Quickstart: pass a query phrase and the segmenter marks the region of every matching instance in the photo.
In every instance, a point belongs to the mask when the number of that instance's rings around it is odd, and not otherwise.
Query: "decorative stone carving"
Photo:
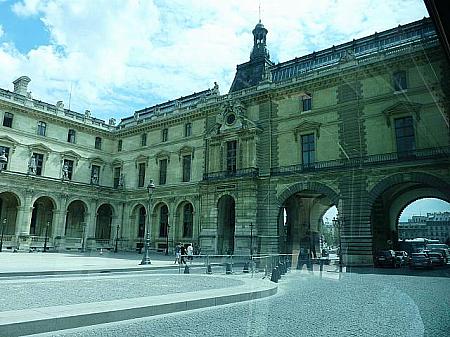
[[[110,124],[108,125],[114,126],[116,123],[116,119],[114,118],[110,118],[108,123]]]
[[[68,163],[64,163],[62,169],[62,179],[64,180],[68,180],[69,178],[69,168],[67,164]]]

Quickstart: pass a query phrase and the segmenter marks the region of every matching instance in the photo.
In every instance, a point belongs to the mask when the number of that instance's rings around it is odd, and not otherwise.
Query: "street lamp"
[[[145,246],[144,255],[140,264],[142,265],[146,265],[151,264],[150,257],[149,247],[150,245],[150,238],[151,216],[151,198],[153,193],[155,189],[155,185],[151,179],[147,187],[148,197],[148,221],[146,235]]]
[[[252,222],[249,226],[250,228],[250,253],[251,259],[253,262],[253,226],[254,226]]]
[[[165,255],[168,255],[169,253],[169,234],[170,226],[168,223],[166,226],[166,251]]]
[[[332,221],[333,222],[333,226],[338,229],[339,241],[339,272],[342,272],[342,264],[343,266],[342,259],[342,248],[341,231],[343,222],[341,218],[337,217],[338,218],[334,217]]]
[[[45,233],[44,247],[43,251],[46,252],[47,248],[48,234],[49,227],[50,225],[50,221],[47,221]]]
[[[117,253],[118,251],[118,239],[120,226],[118,224],[116,230],[115,246],[114,252]]]
[[[8,161],[8,157],[7,159],[5,152],[5,149],[2,149],[0,157],[0,173],[6,165]]]
[[[7,222],[6,218],[4,218],[2,224],[1,234],[0,243],[0,252],[2,252],[3,241],[4,231],[6,226],[6,222]]]

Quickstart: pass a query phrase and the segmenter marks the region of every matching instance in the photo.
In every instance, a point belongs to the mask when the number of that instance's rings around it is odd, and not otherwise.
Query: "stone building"
[[[303,246],[310,247],[319,235],[322,215],[334,204],[338,209],[340,233],[345,264],[371,264],[373,251],[397,241],[397,218],[405,206],[421,197],[436,197],[450,202],[449,94],[450,72],[431,21],[425,19],[277,64],[271,61],[268,50],[268,30],[259,22],[253,30],[253,47],[249,61],[237,66],[235,78],[228,94],[220,94],[217,83],[212,88],[137,111],[117,124],[93,118],[89,111],[78,113],[65,108],[62,102],[52,104],[33,99],[27,91],[30,78],[23,76],[14,81],[14,91],[0,89],[0,143],[8,160],[0,175],[0,217],[4,234],[4,247],[14,249],[41,248],[45,245],[59,250],[111,248],[117,243],[120,250],[134,250],[141,247],[146,228],[150,228],[152,249],[171,249],[178,242],[199,244],[203,253],[249,254],[251,243],[254,253],[295,253]],[[151,178],[157,186],[150,200],[146,188]]]
[[[407,239],[424,238],[438,240],[442,243],[450,242],[450,212],[435,212],[433,213],[429,213],[425,216],[413,216],[406,222],[399,222],[398,227],[399,239]]]

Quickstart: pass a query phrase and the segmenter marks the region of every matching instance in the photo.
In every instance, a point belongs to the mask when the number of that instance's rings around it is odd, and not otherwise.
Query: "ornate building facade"
[[[374,251],[397,241],[397,221],[401,212],[409,203],[422,197],[436,197],[450,202],[449,117],[450,71],[431,21],[423,20],[277,64],[271,62],[267,46],[267,29],[259,22],[253,30],[254,40],[250,60],[238,66],[229,93],[221,95],[216,84],[213,88],[137,111],[117,124],[92,117],[90,112],[78,113],[65,108],[62,102],[51,104],[34,99],[26,92],[30,78],[24,76],[14,81],[14,91],[0,89],[0,144],[7,160],[0,174],[0,214],[5,248],[24,250],[47,246],[58,250],[112,248],[116,243],[121,251],[141,248],[146,227],[151,231],[151,248],[171,250],[178,241],[199,244],[203,253],[230,254],[249,254],[252,247],[254,253],[296,253],[301,246],[309,246],[320,233],[321,216],[333,205],[338,208],[340,233],[345,264],[370,264]],[[150,200],[146,187],[151,178],[157,186]]]

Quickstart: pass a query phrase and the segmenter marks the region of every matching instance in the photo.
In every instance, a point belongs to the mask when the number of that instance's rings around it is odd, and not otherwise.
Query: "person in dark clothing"
[[[185,258],[187,251],[186,252],[186,247],[183,245],[181,245],[181,262],[182,264],[186,264]]]
[[[312,266],[310,252],[305,248],[300,248],[299,253],[297,267],[299,270],[303,269],[303,265],[307,265],[306,266],[308,270],[312,270]]]

